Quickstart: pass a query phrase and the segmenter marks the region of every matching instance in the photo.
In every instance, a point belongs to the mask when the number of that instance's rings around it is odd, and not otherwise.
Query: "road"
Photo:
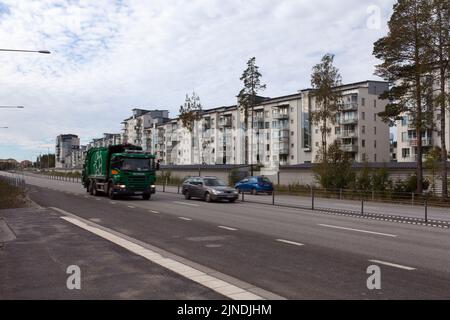
[[[50,208],[61,217],[74,219],[71,224],[86,221],[133,241],[173,255],[175,260],[183,261],[199,270],[209,270],[220,279],[241,288],[250,288],[247,293],[252,293],[264,298],[311,299],[425,299],[450,298],[450,243],[449,230],[441,228],[402,223],[326,214],[315,211],[272,206],[248,202],[231,204],[225,203],[207,203],[195,200],[187,201],[179,194],[158,192],[149,202],[137,198],[112,201],[105,197],[94,197],[89,195],[77,184],[26,176],[30,189],[30,198],[44,208]],[[368,290],[367,285],[367,269],[371,264],[381,267],[381,290]]]

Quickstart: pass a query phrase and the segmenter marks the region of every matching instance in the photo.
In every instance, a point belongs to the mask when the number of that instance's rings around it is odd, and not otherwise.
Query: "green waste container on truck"
[[[82,184],[91,195],[97,195],[101,193],[107,194],[112,200],[119,196],[142,196],[143,199],[148,200],[155,191],[156,170],[159,169],[159,165],[156,161],[154,155],[143,151],[141,147],[127,144],[104,147],[95,147],[88,150],[86,155],[82,173]]]

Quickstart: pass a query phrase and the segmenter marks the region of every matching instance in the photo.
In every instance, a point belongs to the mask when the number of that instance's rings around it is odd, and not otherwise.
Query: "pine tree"
[[[259,71],[259,68],[256,64],[256,58],[252,57],[247,63],[247,69],[243,73],[240,79],[244,84],[244,88],[239,92],[238,97],[238,106],[244,116],[244,136],[245,134],[244,150],[245,164],[249,164],[248,135],[248,119],[251,115],[251,134],[253,138],[254,121],[253,116],[253,110],[257,103],[258,93],[266,89],[266,85],[261,83],[261,79],[262,75]],[[253,165],[251,169],[253,176]],[[253,150],[250,151],[253,153]]]
[[[380,97],[390,101],[386,107],[385,111],[378,114],[387,122],[399,121],[402,115],[409,114],[416,132],[417,142],[417,192],[422,193],[423,189],[422,132],[429,127],[429,119],[430,107],[425,103],[429,89],[430,64],[431,58],[429,43],[430,39],[429,27],[430,13],[429,1],[419,0],[400,0],[394,6],[394,11],[388,23],[389,31],[387,35],[374,43],[374,55],[383,62],[376,66],[376,74],[390,82],[390,90]]]

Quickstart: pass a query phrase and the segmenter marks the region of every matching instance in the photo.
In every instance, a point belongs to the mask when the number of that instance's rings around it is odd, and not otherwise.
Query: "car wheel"
[[[189,194],[188,190],[185,190],[184,194],[185,198],[185,199],[190,200],[191,198],[190,194]]]
[[[204,199],[205,197],[205,201],[207,202],[211,202],[212,201],[210,193],[206,193]]]
[[[256,195],[257,193],[256,188],[252,188],[251,193],[252,195]]]
[[[114,191],[113,184],[111,183],[109,183],[108,188],[108,195],[111,200],[114,200],[116,197],[115,193],[114,195]]]

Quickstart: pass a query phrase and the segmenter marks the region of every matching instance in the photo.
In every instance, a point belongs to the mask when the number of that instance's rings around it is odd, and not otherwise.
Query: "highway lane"
[[[158,193],[150,202],[136,199],[111,201],[105,197],[90,197],[80,188],[76,192],[68,190],[76,186],[65,184],[66,192],[33,187],[30,194],[31,198],[44,207],[57,207],[87,219],[92,219],[104,226],[182,256],[231,276],[247,281],[257,286],[291,299],[322,298],[450,298],[450,276],[448,250],[450,246],[447,230],[360,219],[319,214],[305,210],[297,210],[245,203],[227,204],[184,200],[181,195]],[[382,291],[369,291],[366,286],[366,268],[372,264],[379,264],[382,270]]]

